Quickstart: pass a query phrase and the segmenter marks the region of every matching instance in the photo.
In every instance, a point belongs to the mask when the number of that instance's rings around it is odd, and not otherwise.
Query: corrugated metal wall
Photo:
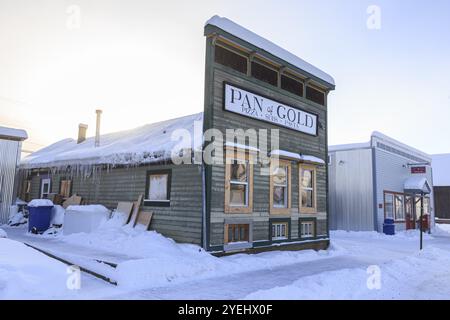
[[[6,140],[0,140],[0,224],[7,223],[9,217],[10,211],[10,207],[13,202],[14,191],[16,171],[18,165],[21,142]]]
[[[358,149],[356,150],[345,150],[330,153],[329,178],[329,199],[330,221],[330,230],[370,231],[374,230],[374,221],[373,182],[372,159],[372,149]]]

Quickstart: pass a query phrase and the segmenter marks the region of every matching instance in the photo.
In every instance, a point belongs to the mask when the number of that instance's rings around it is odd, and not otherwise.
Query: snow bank
[[[121,257],[127,256],[127,261],[118,264],[115,277],[121,287],[136,289],[162,286],[172,283],[178,283],[196,279],[215,277],[255,270],[268,269],[278,266],[304,261],[328,258],[340,254],[339,250],[333,249],[328,251],[316,252],[311,250],[290,252],[286,251],[276,251],[263,253],[255,255],[241,254],[220,258],[215,257],[205,251],[197,245],[187,244],[180,244],[154,231],[148,231],[132,228],[128,225],[123,226],[124,220],[123,215],[115,213],[113,217],[91,233],[83,233],[73,234],[61,237],[62,241],[70,244],[84,246],[90,249],[103,250]]]
[[[52,206],[54,205],[52,201],[48,199],[35,199],[28,203],[28,207],[37,207],[48,206]]]
[[[364,239],[383,240],[396,241],[409,240],[416,241],[420,238],[420,234],[418,230],[397,231],[395,235],[386,235],[386,234],[374,231],[348,231],[339,230],[335,231],[330,231],[330,237],[331,239],[339,237],[340,238]],[[423,233],[423,239],[433,239],[432,235],[427,233]]]
[[[58,205],[55,205],[52,209],[51,221],[50,225],[63,225],[64,221],[65,210],[62,206]]]
[[[59,298],[69,293],[66,284],[68,278],[67,271],[67,266],[32,249],[19,242],[7,239],[0,239],[0,299],[44,299]]]
[[[432,247],[428,247],[423,251],[402,259],[395,260],[378,266],[380,271],[381,280],[379,289],[371,289],[376,282],[371,281],[370,276],[374,275],[373,271],[360,268],[343,269],[335,271],[324,272],[319,274],[302,278],[288,286],[276,287],[266,290],[261,290],[248,295],[245,299],[254,300],[270,299],[285,300],[331,299],[335,300],[360,299],[366,300],[371,299],[437,299],[450,298],[450,279],[448,275],[450,271],[450,257],[447,251]]]
[[[0,238],[7,238],[7,234],[5,230],[4,232],[4,230],[0,228]]]
[[[106,206],[100,205],[70,205],[69,207],[68,205],[67,211],[72,211],[85,212],[94,213],[99,212],[110,213],[110,210],[105,207]]]

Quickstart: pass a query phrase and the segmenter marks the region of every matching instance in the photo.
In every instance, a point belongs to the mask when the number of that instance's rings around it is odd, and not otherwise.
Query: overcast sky
[[[371,131],[377,130],[429,153],[450,153],[450,1],[363,0],[227,1],[200,0],[184,1],[110,1],[60,1],[0,0],[0,125],[25,128],[31,136],[25,148],[36,149],[67,137],[76,138],[78,123],[89,123],[88,135],[93,135],[95,130],[95,108],[104,109],[102,133],[127,129],[148,123],[202,111],[204,83],[204,45],[203,27],[206,20],[215,14],[227,17],[274,42],[335,77],[337,87],[329,96],[329,139],[331,144],[369,141]],[[381,29],[371,29],[367,27],[369,5],[377,5],[381,11]]]

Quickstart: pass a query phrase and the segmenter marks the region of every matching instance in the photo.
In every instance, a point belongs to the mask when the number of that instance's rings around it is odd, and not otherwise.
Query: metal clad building
[[[10,212],[10,208],[13,203],[15,192],[15,187],[16,175],[19,162],[20,161],[22,141],[28,138],[25,131],[21,130],[4,127],[0,127],[0,224],[7,223]]]
[[[370,142],[357,144],[332,146],[329,149],[330,217],[330,229],[337,230],[370,231],[370,230],[381,231],[385,217],[395,218],[396,230],[411,229],[417,227],[416,221],[419,215],[419,203],[420,197],[408,193],[405,189],[405,185],[411,178],[424,177],[431,189],[433,185],[431,163],[431,157],[425,153],[404,144],[378,132],[374,132],[371,137]],[[433,195],[432,191],[425,198],[425,214],[434,222]]]

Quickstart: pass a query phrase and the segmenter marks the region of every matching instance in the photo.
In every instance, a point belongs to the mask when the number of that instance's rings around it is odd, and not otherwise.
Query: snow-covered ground
[[[255,255],[240,254],[221,258],[214,257],[194,245],[178,244],[156,233],[130,228],[113,219],[103,225],[94,233],[50,236],[27,235],[25,227],[3,227],[10,239],[0,239],[0,298],[29,298],[100,299],[104,298],[123,299],[407,299],[426,298],[448,299],[450,295],[450,227],[441,225],[430,235],[424,236],[425,250],[419,251],[419,235],[417,231],[403,232],[393,237],[371,232],[332,232],[332,247],[326,251],[268,252]],[[87,275],[81,276],[81,290],[70,290],[66,285],[68,277],[67,266],[13,240],[24,242],[59,255],[72,262],[92,268],[118,282],[117,287]],[[94,262],[93,257],[118,264],[116,268]]]

